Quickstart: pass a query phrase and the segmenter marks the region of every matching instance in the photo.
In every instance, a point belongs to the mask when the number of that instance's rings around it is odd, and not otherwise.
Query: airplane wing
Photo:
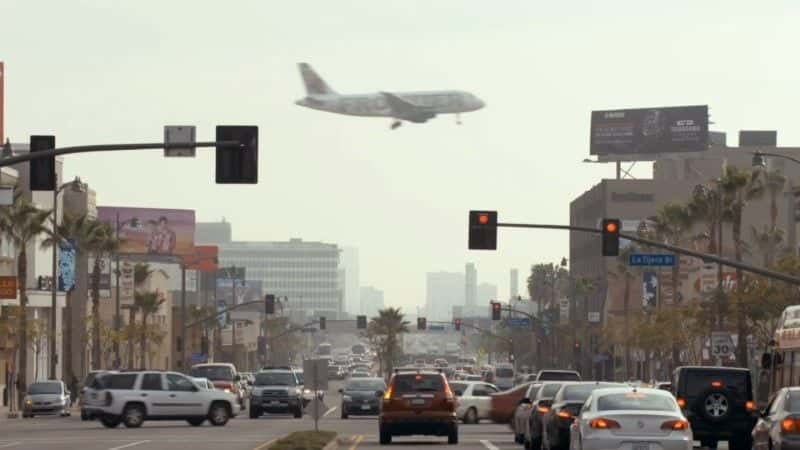
[[[379,92],[386,100],[395,117],[416,122],[423,122],[430,118],[434,117],[435,115],[428,107],[417,105],[401,98],[394,94],[386,92]]]

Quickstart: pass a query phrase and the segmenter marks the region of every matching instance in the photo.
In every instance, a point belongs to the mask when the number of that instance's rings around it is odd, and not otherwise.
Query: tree
[[[778,170],[762,170],[757,172],[762,176],[762,182],[765,188],[770,201],[770,229],[775,231],[777,222],[778,210],[778,196],[783,192],[786,182],[786,177]]]
[[[687,206],[688,215],[689,219],[692,224],[701,223],[705,226],[705,232],[700,235],[708,240],[707,252],[710,254],[718,254],[717,244],[718,238],[717,234],[720,223],[723,219],[722,215],[723,209],[721,196],[717,186],[702,185],[695,189]]]
[[[147,321],[150,316],[158,312],[160,308],[167,300],[157,291],[150,291],[148,292],[134,292],[134,303],[137,309],[141,314],[140,350],[141,362],[141,368],[145,369],[147,366],[146,356],[148,355],[147,348],[148,338],[148,330]]]
[[[90,280],[91,280],[92,318],[92,361],[96,368],[100,368],[101,354],[101,334],[100,330],[101,326],[100,322],[101,320],[99,311],[100,297],[100,286],[102,266],[102,262],[105,257],[117,251],[119,243],[109,223],[93,220],[90,225],[91,229],[90,235],[90,239],[87,243],[87,248],[94,258],[94,262]]]
[[[373,345],[379,355],[381,367],[388,378],[393,370],[393,365],[399,356],[400,344],[399,338],[403,333],[407,333],[409,322],[404,320],[404,316],[401,312],[400,308],[390,308],[392,307],[378,311],[378,316],[371,318],[366,333],[367,337]]]
[[[725,214],[729,216],[732,226],[732,235],[734,246],[734,256],[736,261],[741,262],[746,244],[742,239],[742,232],[741,227],[744,210],[748,202],[764,195],[765,188],[762,178],[758,171],[741,170],[735,166],[726,166],[723,176],[719,181],[722,191],[725,208]],[[748,312],[744,303],[740,303],[736,305],[737,347],[737,363],[741,366],[746,367],[748,358],[747,351],[747,336],[748,332],[747,319]],[[743,273],[742,269],[736,269],[737,287],[737,298],[740,298],[745,285],[743,278]]]
[[[17,368],[20,386],[27,390],[27,372],[26,368],[28,348],[27,338],[28,334],[27,311],[28,300],[27,291],[27,253],[28,245],[35,240],[38,236],[47,232],[47,221],[52,211],[39,209],[26,199],[20,192],[16,192],[13,203],[0,209],[0,231],[6,234],[17,251],[17,284],[19,299],[19,340],[18,344],[20,367]],[[21,409],[23,396],[19,397]]]
[[[761,230],[751,225],[751,241],[762,256],[763,260],[762,262],[764,267],[771,266],[776,255],[780,252],[784,237],[784,231],[780,228],[769,228],[765,223]]]

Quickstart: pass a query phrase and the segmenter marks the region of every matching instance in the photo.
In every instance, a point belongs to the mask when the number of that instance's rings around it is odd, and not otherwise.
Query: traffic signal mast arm
[[[0,160],[0,167],[9,166],[28,161],[40,158],[51,158],[55,156],[78,153],[83,153],[109,151],[144,150],[161,149],[203,147],[237,147],[244,148],[245,146],[238,141],[212,141],[210,142],[174,143],[161,142],[157,143],[106,144],[100,145],[91,145],[56,148],[49,151],[43,151],[33,152],[2,158]]]
[[[185,325],[185,328],[189,328],[203,323],[207,321],[215,318],[222,314],[226,314],[228,312],[245,306],[252,305],[263,305],[263,300],[253,301],[245,302],[225,308],[226,309],[219,310],[202,318],[196,320]]]
[[[514,343],[512,339],[503,337],[493,333],[487,330],[473,325],[467,324],[462,321],[461,326],[476,330],[491,337],[504,341],[510,344]],[[427,323],[434,324],[441,324],[445,325],[452,324],[452,322],[440,321],[430,321]]]
[[[671,251],[680,254],[699,258],[707,262],[712,262],[775,279],[800,286],[800,278],[766,269],[749,265],[725,258],[710,254],[699,252],[676,246],[646,239],[637,236],[620,233],[620,238],[626,239],[652,247],[658,248]],[[554,229],[585,232],[601,234],[603,230],[594,228],[565,225],[537,224],[498,223],[496,227],[518,228]]]

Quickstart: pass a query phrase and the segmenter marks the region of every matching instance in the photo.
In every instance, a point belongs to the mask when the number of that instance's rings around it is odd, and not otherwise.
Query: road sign
[[[196,127],[194,126],[164,126],[164,142],[168,144],[181,143],[195,143]],[[192,147],[179,147],[174,148],[164,148],[164,156],[169,157],[195,157],[196,148]]]
[[[322,417],[324,409],[318,395],[318,391],[324,391],[328,389],[328,359],[309,359],[303,361],[304,385],[304,389],[310,389],[313,394],[313,398],[310,412],[315,422],[315,431],[318,431],[318,422],[320,417]]]
[[[430,325],[426,327],[428,331],[445,331],[445,326],[443,325]]]
[[[509,327],[514,328],[525,328],[529,329],[531,325],[529,318],[525,317],[521,318],[514,318],[508,319],[508,323]]]
[[[630,254],[629,259],[629,266],[675,266],[676,262],[675,254]]]
[[[733,343],[731,335],[729,332],[720,331],[712,332],[711,341],[711,355],[719,357],[729,357],[733,352]]]

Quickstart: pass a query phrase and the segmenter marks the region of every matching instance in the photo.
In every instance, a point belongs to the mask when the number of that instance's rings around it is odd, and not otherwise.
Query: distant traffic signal
[[[31,191],[51,191],[56,189],[56,181],[55,156],[34,159],[30,161],[29,186]],[[34,135],[30,137],[30,153],[52,151],[55,147],[55,136],[45,135]]]
[[[319,329],[321,330],[325,330],[326,328],[326,316],[325,318],[324,316],[319,318]]]
[[[603,219],[602,224],[602,256],[619,256],[619,236],[621,225],[620,219]]]
[[[492,320],[496,321],[501,319],[501,304],[498,302],[493,302],[491,303],[492,315]]]
[[[270,294],[266,294],[268,295],[265,295],[265,313],[268,314],[274,314],[275,312],[275,295]]]
[[[456,331],[460,331],[461,329],[462,322],[461,319],[458,318],[454,320],[454,327]]]
[[[358,315],[357,318],[357,329],[366,329],[367,327],[367,316],[365,315]]]
[[[216,126],[216,141],[237,141],[242,144],[242,147],[217,146],[216,151],[216,184],[256,184],[258,180],[258,126]]]
[[[469,229],[468,248],[471,250],[497,250],[497,219],[498,215],[496,211],[469,211]]]
[[[418,317],[417,322],[417,329],[420,330],[426,330],[427,326],[426,318],[424,317]]]

